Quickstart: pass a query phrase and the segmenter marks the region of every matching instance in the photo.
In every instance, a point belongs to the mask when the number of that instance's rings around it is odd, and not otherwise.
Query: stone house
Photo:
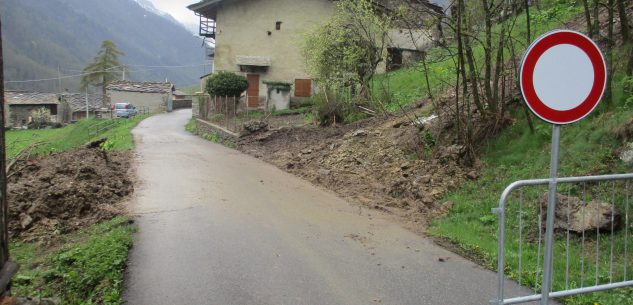
[[[19,128],[24,127],[33,120],[35,112],[43,110],[47,112],[50,117],[51,122],[63,122],[62,118],[59,116],[60,102],[58,94],[54,93],[29,92],[21,91],[5,91],[5,99],[4,103],[5,107],[5,124],[9,127]]]
[[[174,85],[169,82],[144,82],[122,81],[115,81],[107,85],[106,90],[107,97],[111,104],[120,103],[130,103],[136,107],[139,111],[146,111],[150,113],[171,112],[173,109],[173,91],[175,91]]]
[[[67,108],[63,108],[61,115],[64,122],[68,122],[80,120],[86,118],[86,113],[90,117],[102,116],[103,110],[103,96],[99,94],[88,94],[88,95],[80,93],[66,93],[61,95],[61,100]]]
[[[284,82],[292,84],[290,99],[310,97],[314,93],[315,85],[307,73],[300,49],[304,34],[327,20],[334,13],[334,4],[331,0],[204,0],[187,7],[200,16],[200,35],[215,40],[214,69],[218,71],[227,71],[241,73],[247,77],[249,84],[247,95],[249,107],[258,107],[268,98],[267,93],[272,91],[267,88],[266,82]],[[378,68],[383,73],[387,67],[403,66],[408,60],[413,60],[432,44],[432,37],[436,35],[435,31],[407,30],[396,29],[389,33],[394,43],[388,47],[390,57],[385,49],[385,59],[400,61],[395,64],[387,63]],[[423,5],[429,5],[430,10],[441,15],[441,8],[422,0]],[[389,10],[389,2],[394,0],[376,0],[377,4]],[[406,39],[416,38],[414,42],[405,43]]]

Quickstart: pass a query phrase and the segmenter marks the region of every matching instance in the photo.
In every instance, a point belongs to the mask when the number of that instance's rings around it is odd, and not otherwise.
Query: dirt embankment
[[[21,169],[10,177],[8,187],[9,213],[9,232],[12,237],[27,240],[41,239],[74,231],[122,214],[124,210],[120,202],[134,191],[130,173],[132,152],[106,152],[99,149],[86,148],[70,152],[61,153],[21,162],[14,167]]]
[[[376,118],[345,126],[323,127],[310,126],[273,128],[268,131],[244,137],[238,144],[238,149],[273,164],[282,169],[335,192],[344,198],[368,207],[393,214],[408,227],[419,232],[423,232],[429,219],[446,213],[453,204],[440,201],[443,195],[467,179],[474,179],[478,176],[473,168],[462,164],[463,148],[442,140],[446,135],[445,127],[438,118],[424,123],[419,118],[415,120],[411,113],[419,110],[413,109],[407,115]]]

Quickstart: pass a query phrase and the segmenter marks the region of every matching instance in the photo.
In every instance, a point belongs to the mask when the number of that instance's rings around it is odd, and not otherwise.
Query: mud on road
[[[9,231],[11,237],[29,241],[53,237],[81,229],[122,214],[126,211],[121,202],[133,192],[131,165],[132,151],[108,152],[95,148],[86,148],[73,151],[55,154],[26,161],[21,161],[13,167],[19,170],[10,176],[8,185],[9,215]]]

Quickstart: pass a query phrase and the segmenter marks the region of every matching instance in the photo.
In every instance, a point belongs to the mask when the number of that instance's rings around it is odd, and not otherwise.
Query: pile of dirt
[[[474,168],[462,163],[464,148],[444,141],[445,127],[440,119],[415,117],[410,114],[418,110],[413,109],[409,115],[376,118],[343,126],[324,127],[306,126],[291,128],[281,128],[242,138],[238,144],[238,149],[273,164],[282,169],[335,192],[345,199],[361,204],[366,207],[387,212],[397,216],[407,227],[423,233],[428,219],[442,215],[450,209],[452,203],[440,201],[443,195],[467,179],[477,179],[477,173]]]
[[[27,240],[33,240],[74,231],[114,217],[124,212],[118,203],[134,191],[130,176],[131,152],[106,152],[96,148],[87,148],[69,152],[61,153],[21,162],[15,166],[19,171],[11,175],[8,186],[9,214],[10,219],[9,232],[12,237]]]

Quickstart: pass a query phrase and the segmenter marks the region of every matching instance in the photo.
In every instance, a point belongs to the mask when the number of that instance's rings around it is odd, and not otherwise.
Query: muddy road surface
[[[430,241],[402,228],[374,210],[368,210],[352,204],[259,160],[189,134],[183,129],[191,115],[190,109],[151,117],[134,129],[137,169],[140,182],[132,208],[139,226],[126,275],[124,297],[128,304],[213,304],[228,305],[330,304],[334,305],[379,304],[403,305],[408,304],[486,304],[494,297],[495,279],[494,274],[435,245]]]

